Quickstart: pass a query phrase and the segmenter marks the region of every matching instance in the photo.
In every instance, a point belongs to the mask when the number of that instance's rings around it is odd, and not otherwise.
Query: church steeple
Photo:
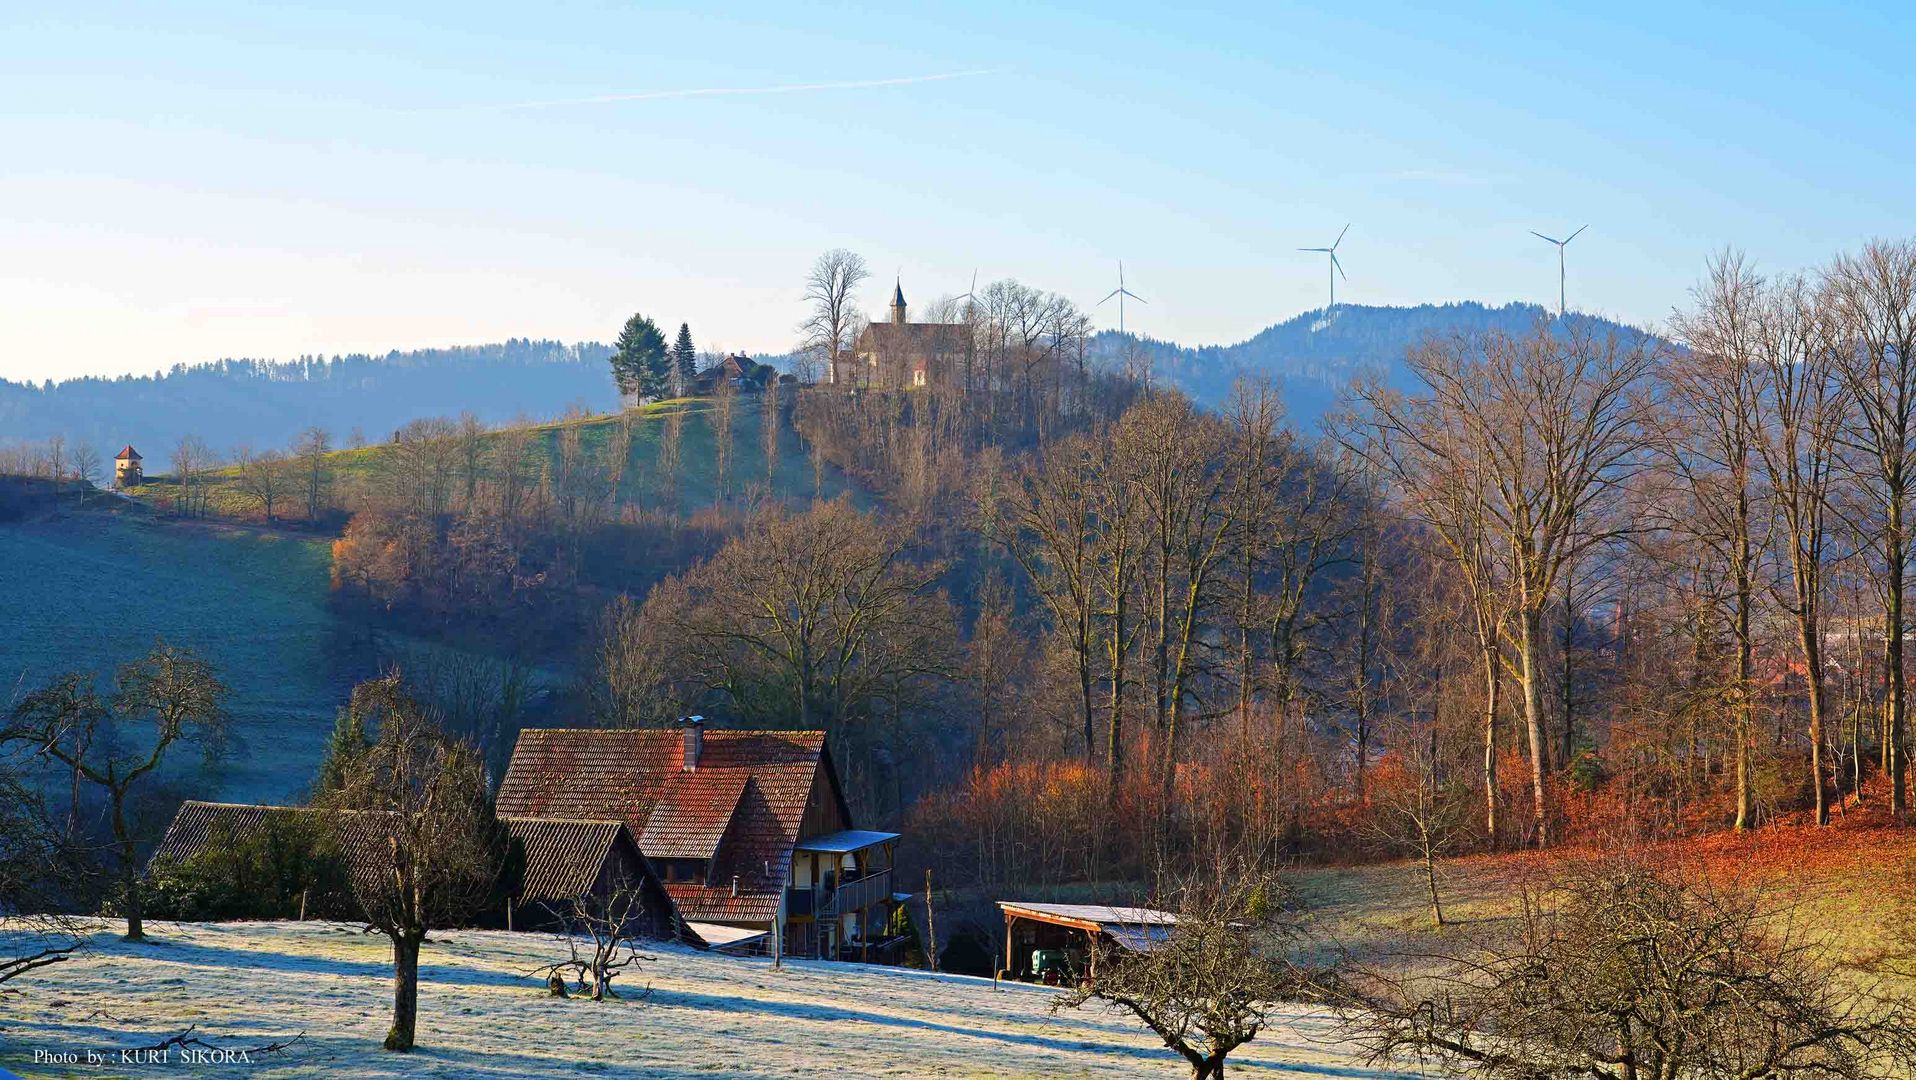
[[[907,321],[907,309],[905,300],[902,293],[902,282],[895,284],[894,296],[890,306],[890,318],[893,325],[904,325]]]

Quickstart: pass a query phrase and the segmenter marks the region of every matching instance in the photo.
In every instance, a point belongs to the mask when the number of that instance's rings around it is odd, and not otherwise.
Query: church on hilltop
[[[842,354],[831,366],[826,379],[834,385],[880,388],[921,388],[953,384],[960,365],[968,364],[974,344],[968,324],[960,323],[910,322],[901,284],[896,284],[887,322],[872,322],[863,330],[848,353]]]

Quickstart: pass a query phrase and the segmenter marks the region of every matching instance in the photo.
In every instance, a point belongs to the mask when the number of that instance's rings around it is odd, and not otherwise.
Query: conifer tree
[[[690,387],[696,374],[696,352],[689,329],[689,324],[682,323],[671,351],[671,357],[681,394]]]
[[[644,398],[662,398],[669,390],[671,368],[663,335],[654,322],[641,314],[635,314],[626,323],[619,336],[611,362],[614,377],[621,392]]]

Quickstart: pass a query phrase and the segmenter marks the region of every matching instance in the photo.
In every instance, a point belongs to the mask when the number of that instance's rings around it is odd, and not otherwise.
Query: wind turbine
[[[966,293],[953,298],[954,303],[961,300],[966,302],[966,321],[969,322],[976,303],[975,291],[977,272],[975,268],[970,287]]]
[[[1566,310],[1566,281],[1564,257],[1564,247],[1589,226],[1586,224],[1561,241],[1532,230],[1532,234],[1557,246],[1559,252],[1560,270],[1560,304],[1559,319],[1563,318]]]
[[[1115,297],[1119,300],[1120,320],[1120,331],[1121,335],[1125,333],[1125,298],[1135,299],[1142,303],[1148,303],[1141,298],[1132,293],[1125,287],[1122,263],[1121,259],[1118,264],[1119,276],[1119,286],[1098,302],[1099,306]]]
[[[1337,245],[1343,242],[1343,232],[1351,232],[1351,226],[1347,223],[1329,247],[1299,247],[1298,251],[1321,251],[1326,255],[1330,255],[1330,304],[1324,308],[1324,314],[1328,315],[1337,304],[1337,278],[1343,275],[1343,280],[1348,281],[1352,278],[1343,271],[1343,262],[1337,262]]]

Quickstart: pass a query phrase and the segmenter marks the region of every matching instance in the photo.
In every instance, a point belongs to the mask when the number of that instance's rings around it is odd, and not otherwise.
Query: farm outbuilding
[[[1100,951],[1141,953],[1150,951],[1166,940],[1178,921],[1175,914],[1152,908],[1099,905],[998,901],[1005,923],[1004,977],[1025,978],[1039,974],[1033,953],[1062,953],[1076,956],[1087,970],[1094,970]]]
[[[477,923],[524,930],[557,928],[576,905],[590,897],[599,907],[622,891],[637,895],[639,902],[627,930],[643,937],[705,945],[699,935],[686,925],[669,893],[644,857],[626,825],[620,821],[500,815],[508,846],[500,887],[504,905],[479,915]],[[330,856],[346,879],[373,890],[384,884],[388,813],[342,811],[339,826],[321,834],[322,812],[311,808],[189,800],[183,803],[149,861],[149,871],[170,865],[179,866],[215,851],[244,852],[250,861],[276,862],[275,850],[307,843],[323,834],[340,840]],[[334,897],[312,914],[351,919],[352,909],[338,907],[343,898]]]

